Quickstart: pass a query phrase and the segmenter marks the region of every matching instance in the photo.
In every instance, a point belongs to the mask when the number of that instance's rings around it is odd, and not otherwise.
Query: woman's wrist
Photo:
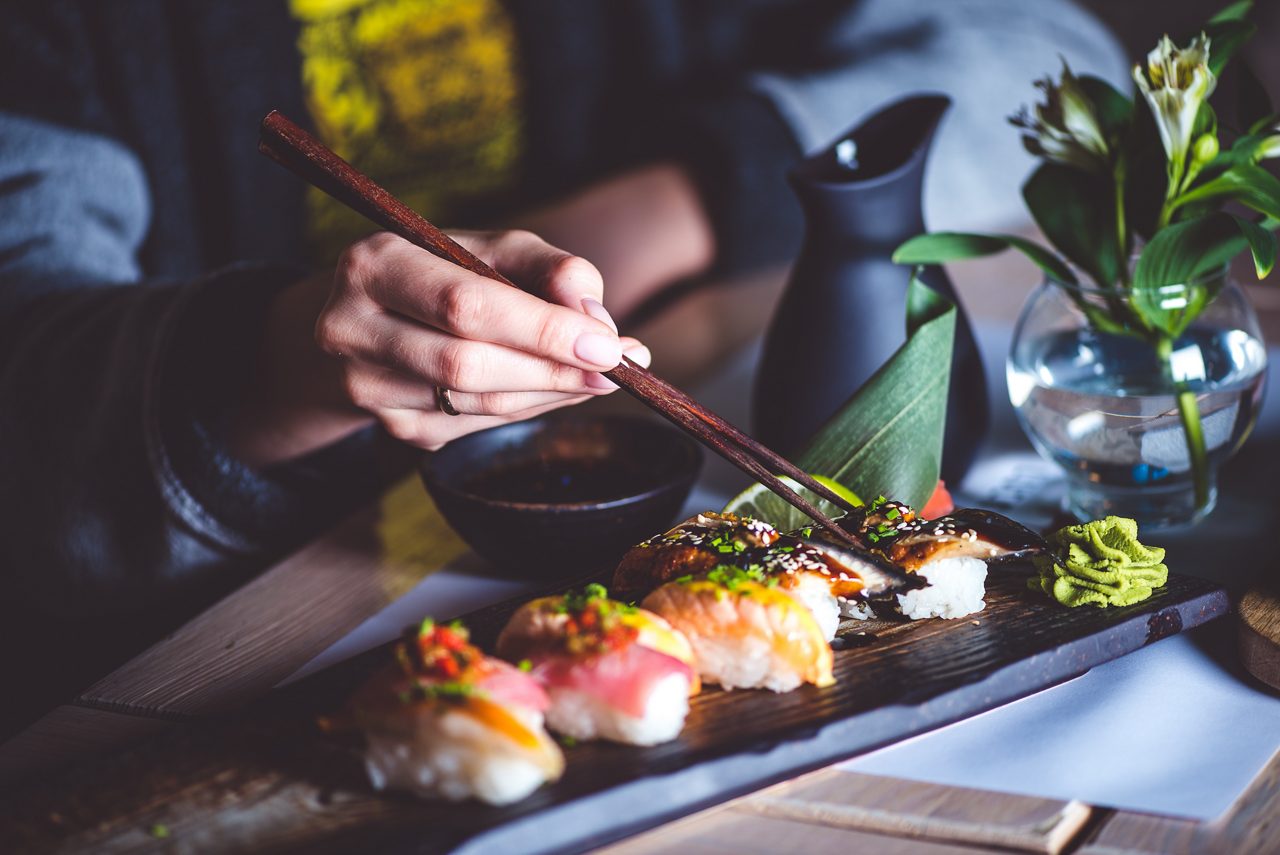
[[[292,460],[337,441],[372,423],[373,417],[352,404],[344,394],[341,360],[323,353],[315,342],[315,323],[329,296],[333,273],[319,273],[299,281],[280,292],[269,307],[252,372],[227,423],[225,441],[231,454],[250,466],[263,467]]]

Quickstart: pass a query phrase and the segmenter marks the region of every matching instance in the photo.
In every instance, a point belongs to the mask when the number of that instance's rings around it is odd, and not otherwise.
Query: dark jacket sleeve
[[[126,149],[108,138],[8,114],[0,116],[0,453],[5,457],[0,485],[6,536],[0,539],[8,595],[40,611],[60,615],[144,612],[223,586],[304,537],[370,492],[370,435],[361,435],[306,461],[260,472],[237,461],[219,442],[220,421],[234,402],[239,382],[248,373],[268,301],[299,272],[266,266],[238,266],[189,282],[143,281],[133,259],[147,227],[147,192],[142,171]]]
[[[240,265],[184,282],[151,281],[137,260],[152,217],[147,175],[133,151],[116,137],[93,72],[92,50],[74,3],[21,4],[0,33],[0,236],[0,566],[5,610],[53,616],[175,614],[230,586],[369,496],[377,477],[370,463],[372,436],[364,433],[308,459],[268,471],[253,470],[231,456],[219,441],[220,427],[254,355],[266,306],[276,293],[298,277],[298,270]]]

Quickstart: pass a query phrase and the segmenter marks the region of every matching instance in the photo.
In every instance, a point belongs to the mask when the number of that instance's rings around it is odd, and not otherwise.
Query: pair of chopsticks
[[[261,122],[259,150],[313,185],[388,230],[432,254],[482,276],[518,287],[426,220],[279,112],[274,110]],[[786,460],[697,403],[685,393],[624,356],[622,363],[603,375],[701,442],[851,546],[861,548],[855,539],[777,477],[780,472],[845,512],[853,509],[849,503]]]

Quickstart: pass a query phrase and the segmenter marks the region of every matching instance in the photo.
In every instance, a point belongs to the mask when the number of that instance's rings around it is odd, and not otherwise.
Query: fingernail
[[[617,338],[594,333],[583,333],[577,339],[574,345],[574,353],[577,358],[587,363],[613,368],[621,361],[622,351],[621,344]]]
[[[617,385],[603,375],[598,373],[588,373],[586,379],[585,383],[588,388],[600,390],[609,390],[616,389]]]
[[[643,345],[633,345],[625,351],[625,355],[630,359],[643,367],[647,368],[650,366],[652,357],[651,353],[647,347]]]
[[[581,301],[584,312],[593,318],[607,324],[615,333],[619,330],[611,316],[602,304],[598,301],[592,298],[585,298]]]

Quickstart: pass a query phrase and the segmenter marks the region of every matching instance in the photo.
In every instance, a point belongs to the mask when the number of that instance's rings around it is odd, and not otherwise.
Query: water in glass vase
[[[1197,505],[1184,431],[1168,374],[1148,342],[1079,328],[1049,331],[1017,345],[1006,364],[1010,397],[1026,433],[1043,456],[1060,464],[1068,474],[1068,500],[1072,513],[1085,520],[1112,514],[1134,517],[1145,526],[1168,526],[1194,522],[1209,512],[1217,498],[1215,486],[1206,505]],[[1236,450],[1252,426],[1261,403],[1266,365],[1266,349],[1260,340],[1242,329],[1192,329],[1176,342],[1171,362],[1173,377],[1196,393],[1208,455],[1211,485],[1216,485],[1217,468]]]

